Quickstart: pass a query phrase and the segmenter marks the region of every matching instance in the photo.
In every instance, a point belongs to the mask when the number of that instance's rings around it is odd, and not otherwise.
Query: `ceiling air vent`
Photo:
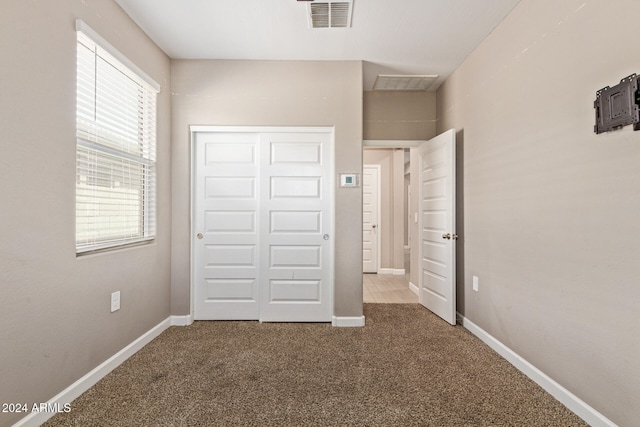
[[[349,1],[335,2],[321,2],[315,1],[308,3],[309,23],[311,28],[347,28],[351,26],[352,6],[353,0]]]
[[[396,91],[400,90],[413,91],[421,91],[428,90],[438,77],[438,75],[378,75],[374,85],[373,90],[392,90]]]

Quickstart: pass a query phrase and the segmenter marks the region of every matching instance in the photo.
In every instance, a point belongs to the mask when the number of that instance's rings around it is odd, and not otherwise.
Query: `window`
[[[76,118],[77,122],[76,169],[76,252],[81,253],[151,240],[155,238],[156,122],[156,99],[159,86],[142,73],[133,71],[122,62],[129,62],[81,21],[77,23],[77,103]]]

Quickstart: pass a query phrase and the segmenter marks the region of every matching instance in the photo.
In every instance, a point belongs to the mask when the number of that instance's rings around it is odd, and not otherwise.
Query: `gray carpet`
[[[463,328],[450,326],[417,304],[365,304],[366,327],[360,328],[335,328],[325,324],[284,324],[249,322],[196,322],[191,326],[170,328],[72,403],[72,412],[53,417],[44,426],[519,426],[585,426],[584,422]]]

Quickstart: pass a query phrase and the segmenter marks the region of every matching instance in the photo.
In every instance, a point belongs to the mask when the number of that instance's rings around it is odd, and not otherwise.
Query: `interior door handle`
[[[450,240],[451,238],[451,234],[449,233],[445,233],[447,234],[443,234],[442,237],[443,239]]]
[[[203,238],[203,234],[202,233],[198,233],[196,237],[199,239],[202,239]]]
[[[372,224],[371,226],[373,229],[377,228],[377,225],[376,224]]]

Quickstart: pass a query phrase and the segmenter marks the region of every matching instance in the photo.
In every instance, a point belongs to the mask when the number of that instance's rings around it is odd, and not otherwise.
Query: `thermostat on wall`
[[[354,173],[343,173],[339,174],[340,179],[339,181],[339,185],[341,188],[358,187],[359,183],[359,175]]]

